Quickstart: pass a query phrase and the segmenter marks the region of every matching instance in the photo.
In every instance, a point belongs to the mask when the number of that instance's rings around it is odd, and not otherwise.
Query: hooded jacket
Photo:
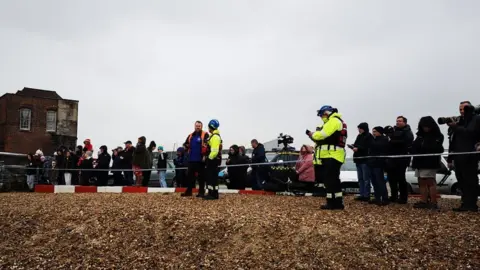
[[[149,153],[146,147],[146,138],[143,136],[139,138],[139,142],[138,142],[133,154],[132,165],[140,167],[142,169],[151,169],[151,167],[149,168],[148,166],[150,162],[148,161],[150,160]]]
[[[111,160],[111,157],[109,153],[108,154],[108,150],[107,146],[103,145],[99,148],[103,151],[98,155],[97,164],[98,164],[96,168],[101,169],[109,169]]]
[[[443,145],[444,137],[435,121],[431,116],[427,116],[420,119],[418,126],[417,136],[412,145],[411,152],[413,154],[438,154],[443,153],[444,150]],[[427,156],[423,157],[419,156],[417,157],[413,157],[412,164],[412,168],[419,169],[437,169],[441,167],[441,156]],[[431,130],[427,133],[423,131],[423,127],[429,127]]]
[[[307,151],[306,153],[301,153],[298,160],[297,160],[295,168],[298,175],[298,180],[304,182],[315,182],[315,176],[313,162],[313,147],[307,145],[303,145],[301,148],[306,147]]]
[[[229,152],[229,156],[226,162],[227,165],[240,165],[245,164],[245,166],[241,166],[227,167],[228,175],[229,175],[230,183],[229,188],[236,189],[245,189],[246,183],[248,164],[248,160],[245,156],[240,154],[239,147],[236,145],[232,145],[230,148],[234,150],[233,154]]]
[[[364,132],[357,135],[357,137],[353,145],[355,147],[359,150],[353,154],[354,159],[354,163],[359,164],[363,164],[367,162],[366,158],[360,159],[355,159],[355,158],[368,156],[369,147],[372,141],[373,137],[373,136],[369,131],[369,127],[368,123],[359,123],[358,128],[365,130],[364,131]]]

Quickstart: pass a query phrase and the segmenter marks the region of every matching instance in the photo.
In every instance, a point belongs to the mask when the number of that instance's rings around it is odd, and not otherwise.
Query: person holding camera
[[[388,181],[390,186],[391,194],[390,201],[399,203],[400,204],[406,204],[408,200],[408,185],[406,179],[406,170],[410,164],[411,161],[411,157],[393,157],[387,160],[388,167],[387,172]],[[403,116],[399,116],[396,120],[396,127],[386,127],[385,130],[389,138],[389,155],[409,155],[409,150],[414,140],[414,136],[410,127],[407,123],[407,118]]]
[[[347,137],[347,125],[341,118],[341,114],[339,114],[337,109],[325,104],[317,112],[317,116],[321,117],[324,124],[320,130],[320,128],[313,132],[307,130],[306,133],[316,144],[314,159],[320,159],[323,172],[327,201],[326,205],[321,206],[321,209],[328,210],[344,210],[342,187],[341,189],[340,173],[340,169],[345,160],[346,154],[345,149]]]
[[[468,211],[477,212],[478,210],[477,202],[479,194],[478,164],[479,156],[474,154],[464,154],[456,155],[453,153],[470,152],[477,151],[479,140],[480,142],[480,116],[475,114],[475,109],[469,101],[464,101],[460,103],[459,111],[461,115],[454,121],[450,121],[446,124],[449,126],[449,152],[453,155],[449,155],[447,160],[449,168],[454,168],[458,184],[462,192],[461,204],[459,208],[454,208],[453,211],[462,212]]]

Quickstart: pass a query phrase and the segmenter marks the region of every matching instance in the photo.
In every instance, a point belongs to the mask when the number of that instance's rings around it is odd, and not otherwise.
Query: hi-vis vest
[[[324,124],[320,130],[315,131],[311,138],[316,142],[314,161],[314,164],[320,164],[321,159],[333,158],[342,163],[346,162],[345,161],[345,157],[346,153],[345,148],[348,134],[347,133],[347,126],[345,122],[341,119],[339,113],[335,113],[330,116],[328,121]]]
[[[207,148],[207,152],[206,156],[208,157],[210,155],[211,151],[211,140],[214,136],[218,136],[220,140],[220,143],[218,147],[218,153],[215,159],[216,161],[217,159],[220,163],[222,159],[223,141],[219,133],[218,132],[214,132],[216,133],[213,133],[209,136]]]
[[[207,133],[202,130],[201,133],[200,138],[201,136],[201,155],[204,156],[207,154],[207,143],[205,141],[205,136]],[[190,152],[191,143],[191,139],[192,139],[194,133],[191,133],[188,138],[188,145],[189,147],[188,152]]]

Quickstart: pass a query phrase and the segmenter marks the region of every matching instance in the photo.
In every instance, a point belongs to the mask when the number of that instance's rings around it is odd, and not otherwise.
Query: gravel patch
[[[455,213],[450,210],[460,202],[456,200],[440,200],[441,211],[413,209],[411,205],[393,205],[382,207],[356,202],[350,197],[346,198],[346,211],[320,211],[319,206],[324,202],[323,198],[240,195],[222,195],[220,201],[204,201],[194,198],[182,198],[177,194],[64,194],[6,193],[0,195],[0,269],[262,269],[480,269],[480,213]]]

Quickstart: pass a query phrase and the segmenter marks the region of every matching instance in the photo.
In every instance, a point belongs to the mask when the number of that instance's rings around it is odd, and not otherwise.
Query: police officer
[[[339,114],[337,109],[325,104],[317,111],[317,115],[322,118],[324,125],[315,132],[308,131],[309,136],[316,144],[315,156],[314,159],[320,159],[323,169],[322,175],[324,178],[324,185],[325,183],[327,201],[326,205],[321,206],[321,209],[330,210],[338,209],[343,210],[344,208],[340,177],[340,168],[345,161],[346,153],[345,149],[347,137],[347,125],[341,118],[341,114]]]
[[[206,200],[215,200],[219,198],[219,187],[218,180],[219,166],[221,162],[222,140],[218,129],[219,127],[219,121],[214,119],[209,122],[208,126],[210,134],[208,141],[208,146],[206,162],[207,187],[208,191],[208,195],[203,198]]]

